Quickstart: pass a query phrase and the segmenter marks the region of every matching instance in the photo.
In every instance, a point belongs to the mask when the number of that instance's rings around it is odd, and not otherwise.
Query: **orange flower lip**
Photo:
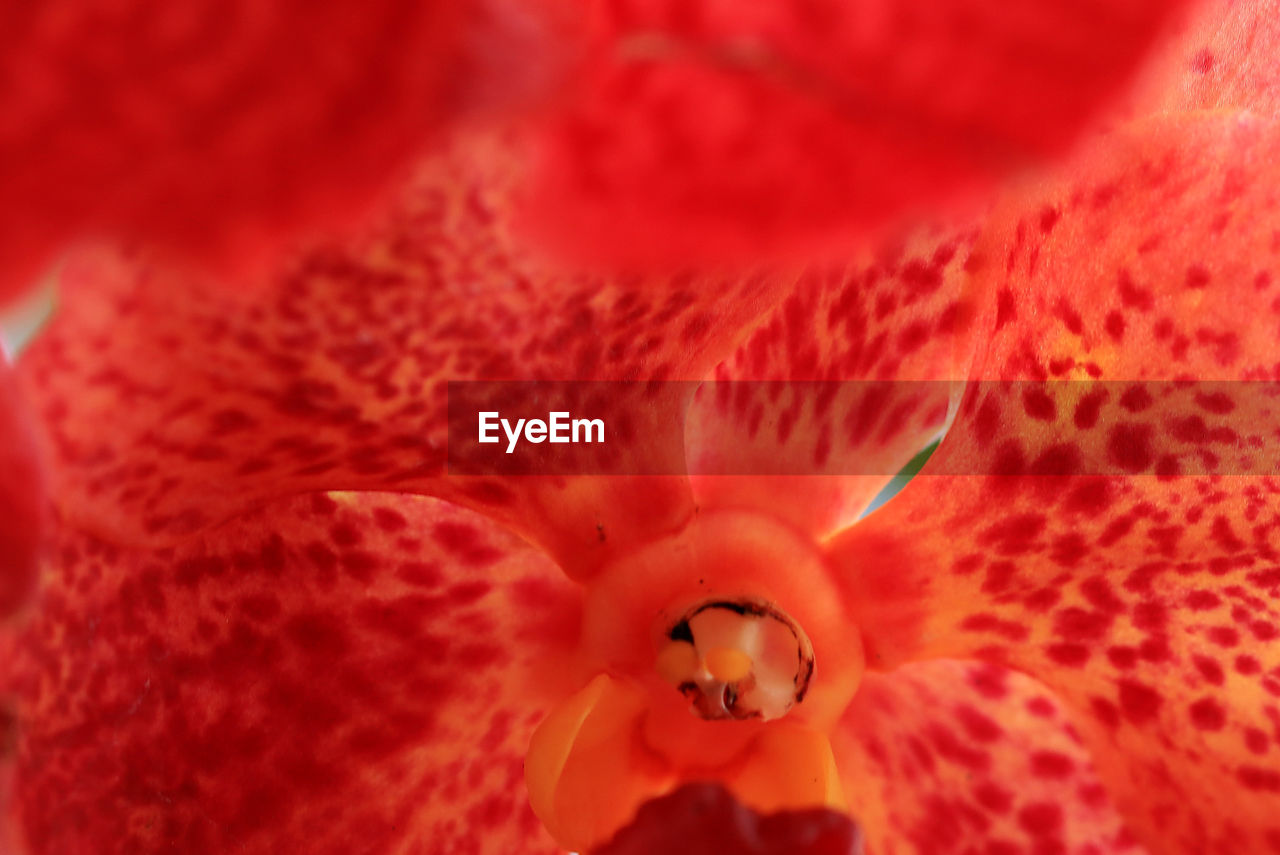
[[[844,614],[815,542],[762,514],[722,511],[697,516],[682,532],[655,541],[601,571],[588,585],[580,654],[585,672],[596,675],[589,684],[556,707],[534,736],[525,770],[534,809],[562,845],[581,850],[600,843],[626,822],[641,802],[670,790],[683,779],[710,778],[723,781],[742,801],[760,810],[844,805],[844,798],[827,735],[854,694],[864,667],[859,636]],[[698,715],[690,716],[689,699]]]

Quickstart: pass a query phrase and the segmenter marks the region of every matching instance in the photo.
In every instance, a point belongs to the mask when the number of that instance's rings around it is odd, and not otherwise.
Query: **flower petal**
[[[1210,381],[1276,380],[1280,247],[1274,237],[1280,202],[1280,132],[1272,122],[1213,114],[1149,122],[1091,155],[1069,186],[1053,188],[979,243],[988,260],[982,276],[994,294],[995,336],[978,363],[978,377],[1038,381],[1050,376],[1118,378],[1080,397],[1080,384],[975,383],[923,477],[831,545],[849,604],[868,641],[868,666],[887,668],[906,659],[970,655],[1008,664],[1040,678],[1067,706],[1121,812],[1141,842],[1158,852],[1265,851],[1280,845],[1274,756],[1280,748],[1280,517],[1273,506],[1280,487],[1272,472],[1275,418],[1267,383]],[[1196,462],[1216,476],[1177,475],[1181,466]],[[1203,449],[1222,439],[1217,466],[1206,465]]]
[[[486,100],[514,100],[548,82],[559,56],[553,35],[567,20],[548,2],[513,5],[503,0],[461,3],[389,1],[316,5],[286,0],[231,5],[191,0],[160,5],[142,0],[11,5],[0,40],[0,79],[6,80],[6,113],[0,121],[0,236],[0,302],[28,284],[62,243],[103,233],[146,239],[236,271],[251,270],[301,232],[346,225],[380,196],[446,121]],[[490,92],[500,78],[508,91]]]
[[[977,308],[966,288],[965,266],[975,234],[963,229],[925,231],[880,251],[864,253],[855,265],[806,277],[731,358],[716,368],[713,383],[700,390],[689,413],[686,443],[699,506],[746,507],[768,511],[820,536],[852,523],[893,475],[943,430],[953,389],[948,381],[965,376],[972,354]]]
[[[38,457],[33,426],[18,395],[12,371],[0,347],[0,557],[0,619],[8,617],[28,599],[35,585],[45,525],[45,476]],[[4,727],[0,723],[0,740]]]
[[[551,124],[535,192],[533,224],[571,253],[634,262],[712,260],[737,264],[763,255],[804,253],[846,245],[850,234],[895,221],[905,213],[980,188],[1032,159],[1062,150],[1104,99],[1118,90],[1176,3],[1143,0],[1090,6],[1052,0],[1020,4],[1016,11],[994,0],[950,0],[925,6],[896,0],[851,4],[837,0],[743,4],[716,0],[625,0],[605,7],[596,69],[583,77],[564,114]]]
[[[1033,679],[997,666],[940,660],[908,665],[889,674],[868,674],[833,741],[853,814],[858,817],[873,851],[938,855],[958,853],[1050,853],[1123,852],[1130,839],[1098,779],[1091,760],[1059,704]]]
[[[0,691],[15,696],[20,720],[11,818],[30,855],[73,851],[155,853],[399,852],[420,847],[487,853],[554,851],[527,805],[521,763],[530,732],[558,695],[569,690],[560,662],[574,643],[579,593],[545,557],[475,515],[435,500],[376,494],[317,494],[270,506],[170,550],[123,549],[64,529],[38,618],[18,637],[0,641]]]
[[[141,258],[85,255],[67,265],[65,306],[26,355],[22,367],[25,384],[50,428],[59,500],[66,512],[106,538],[136,542],[178,538],[270,497],[319,489],[384,489],[432,493],[480,508],[538,540],[570,568],[592,564],[638,537],[675,526],[693,512],[685,478],[446,477],[448,380],[575,380],[701,379],[787,283],[763,278],[730,281],[669,277],[658,281],[589,279],[546,269],[523,256],[507,240],[504,225],[508,150],[494,140],[470,135],[432,161],[394,215],[377,231],[343,248],[312,252],[251,305],[225,294],[192,291],[181,277]],[[635,436],[654,435],[680,453],[679,417],[680,399],[639,408],[631,398],[615,396],[601,403],[632,419]]]
[[[1172,112],[1208,109],[1248,109],[1263,115],[1280,116],[1280,6],[1275,0],[1213,0],[1192,7],[1194,14],[1184,28],[1156,52],[1149,70],[1143,73],[1137,100],[1143,112]]]

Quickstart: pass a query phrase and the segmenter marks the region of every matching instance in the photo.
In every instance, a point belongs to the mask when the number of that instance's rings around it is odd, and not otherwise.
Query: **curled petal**
[[[855,264],[808,274],[735,353],[717,367],[690,407],[686,431],[689,465],[700,507],[724,506],[764,510],[822,536],[855,520],[893,475],[943,429],[953,391],[948,381],[964,377],[971,359],[977,311],[964,272],[974,234],[964,229],[933,229],[859,257]]]
[[[10,616],[28,599],[35,585],[45,526],[46,503],[45,476],[38,454],[33,426],[20,398],[11,369],[0,347],[0,619]],[[3,739],[3,725],[0,723],[0,739]]]
[[[173,540],[271,497],[318,489],[384,489],[431,493],[484,509],[544,544],[569,567],[592,565],[636,538],[680,524],[693,510],[684,478],[447,477],[449,381],[701,379],[788,282],[760,277],[730,281],[671,276],[657,281],[591,279],[544,268],[519,253],[505,238],[508,150],[491,139],[471,135],[430,162],[387,223],[345,246],[312,251],[251,305],[222,293],[191,292],[182,276],[144,258],[89,253],[67,263],[65,307],[23,359],[24,381],[50,428],[59,498],[69,515],[107,537],[135,542]],[[682,437],[659,426],[678,423],[683,401],[672,398],[657,405],[607,395],[595,413],[617,430],[630,417],[633,436],[668,436],[677,455]],[[547,416],[534,399],[506,402],[522,417]]]
[[[159,4],[142,0],[100,0],[96,2],[6,3],[0,45],[0,77],[7,95],[0,130],[0,258],[0,302],[28,283],[62,243],[103,233],[152,241],[245,278],[299,233],[347,225],[385,191],[442,125],[484,102],[517,100],[548,82],[562,46],[555,36],[567,20],[547,3],[510,4],[502,0],[351,3],[257,2],[213,3],[196,0]],[[508,91],[492,91],[500,78]]]
[[[1052,188],[980,242],[988,254],[982,278],[993,291],[994,335],[977,374],[1000,382],[973,383],[952,428],[920,478],[898,497],[833,542],[832,559],[844,568],[845,593],[868,639],[868,665],[935,656],[975,656],[1024,670],[1044,682],[1068,708],[1123,816],[1141,842],[1158,852],[1264,851],[1280,842],[1273,807],[1280,784],[1272,770],[1280,737],[1280,518],[1274,506],[1280,487],[1272,472],[1276,420],[1268,391],[1276,378],[1279,258],[1275,241],[1280,133],[1274,125],[1245,117],[1218,115],[1162,120],[1136,128],[1091,157],[1068,186]],[[1090,386],[1095,397],[1080,400],[1080,383],[1038,383],[1050,376],[1117,378]],[[1196,462],[1219,474],[1181,474],[1183,465]],[[1253,450],[1257,468],[1242,469]],[[1223,453],[1208,467],[1205,452]]]
[[[1132,841],[1098,779],[1093,764],[1061,705],[1033,679],[997,666],[940,660],[908,665],[891,673],[868,675],[833,740],[853,812],[860,820],[872,851],[948,855],[971,852],[1127,852]]]
[[[530,732],[558,694],[569,689],[551,665],[573,641],[577,594],[545,557],[474,515],[431,499],[374,494],[317,494],[277,504],[225,524],[173,550],[125,549],[63,529],[40,615],[21,635],[0,642],[0,692],[15,702],[18,720],[12,803],[6,813],[30,855],[75,851],[151,853],[394,852],[421,846],[490,853],[555,851],[527,807],[521,763]]]
[[[594,68],[582,77],[563,114],[551,120],[533,206],[533,224],[570,252],[638,263],[705,260],[735,263],[765,255],[807,254],[846,246],[851,233],[882,226],[926,204],[955,200],[1038,157],[1060,151],[1104,100],[1118,90],[1176,3],[1143,0],[1090,6],[1052,0],[1020,4],[1016,10],[989,0],[950,0],[925,6],[892,0],[851,4],[836,0],[742,4],[717,0],[627,0],[605,6]]]

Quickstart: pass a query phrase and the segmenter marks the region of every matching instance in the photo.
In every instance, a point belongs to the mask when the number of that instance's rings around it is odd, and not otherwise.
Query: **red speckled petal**
[[[59,500],[68,513],[108,540],[170,539],[202,528],[267,497],[319,489],[386,489],[437,494],[478,507],[536,538],[571,568],[591,564],[637,537],[676,526],[692,511],[686,478],[445,478],[447,380],[621,380],[653,377],[699,379],[736,344],[748,323],[766,310],[786,281],[671,277],[658,281],[592,279],[551,272],[520,255],[507,241],[504,224],[505,150],[486,137],[467,137],[429,165],[388,224],[346,247],[312,252],[251,306],[221,293],[193,293],[182,278],[144,260],[89,254],[68,264],[64,307],[24,357],[22,371],[27,389],[49,426]],[[635,434],[667,435],[678,454],[681,437],[661,424],[679,424],[676,400],[636,411]],[[630,406],[621,396],[600,406]]]
[[[980,188],[1034,158],[1062,150],[1096,108],[1122,84],[1176,3],[1147,0],[1084,5],[1066,0],[1039,0],[1014,6],[993,0],[949,0],[925,5],[899,0],[737,3],[731,0],[620,0],[605,6],[595,71],[582,77],[573,101],[550,126],[536,192],[534,225],[570,252],[635,262],[707,260],[735,263],[767,253],[802,253],[846,245],[850,233],[880,226],[912,210]]]
[[[297,233],[347,224],[377,198],[448,119],[477,106],[524,99],[549,82],[560,52],[554,36],[566,19],[551,14],[552,2],[513,5],[506,0],[337,2],[320,6],[296,0],[245,0],[231,4],[193,0],[159,3],[148,0],[59,0],[43,3],[4,2],[0,40],[0,80],[6,93],[0,132],[0,242],[0,301],[27,285],[66,241],[104,233],[152,240],[235,273],[255,269]]]
[[[832,741],[851,807],[867,834],[870,852],[880,855],[958,855],[962,853],[1096,855],[1128,852],[1143,855],[1126,832],[1097,776],[1089,756],[1059,703],[1032,679],[997,666],[940,660],[908,665],[889,674],[868,674]]]
[[[18,396],[12,370],[0,348],[0,620],[17,611],[30,595],[36,579],[44,524],[46,496],[44,474],[38,458],[32,423]]]
[[[867,252],[856,264],[807,276],[732,357],[717,367],[713,377],[717,384],[701,389],[691,409],[685,437],[699,505],[764,509],[821,536],[853,521],[894,474],[942,430],[952,389],[945,381],[964,376],[971,358],[976,307],[966,288],[965,268],[974,234],[964,229],[928,231],[877,252]]]
[[[1162,120],[1120,136],[1082,167],[1073,185],[1045,190],[1029,216],[999,225],[974,249],[989,259],[980,275],[993,291],[995,335],[977,374],[989,378],[1038,380],[1052,375],[1124,380],[1108,386],[1040,385],[975,384],[924,476],[831,545],[851,606],[868,642],[868,662],[879,667],[931,655],[975,655],[1035,674],[1065,702],[1123,816],[1139,839],[1158,853],[1267,852],[1280,848],[1276,759],[1280,753],[1280,517],[1275,510],[1280,481],[1269,474],[1177,475],[1214,451],[1221,472],[1242,472],[1252,435],[1266,441],[1277,421],[1260,383],[1156,383],[1177,378],[1276,379],[1280,322],[1274,281],[1279,281],[1280,134],[1271,122],[1215,115]],[[1256,455],[1268,472],[1269,446],[1265,441]]]
[[[651,855],[663,852],[677,852],[681,855],[858,855],[861,851],[861,836],[856,825],[845,816],[830,810],[787,811],[761,816],[736,801],[730,793],[717,783],[687,784],[667,795],[652,800],[641,807],[633,823],[622,830],[606,845],[594,851],[591,855]]]
[[[1184,111],[1203,109],[1248,109],[1264,115],[1280,116],[1280,3],[1275,0],[1213,0],[1199,4],[1189,22],[1157,51],[1138,88],[1137,104],[1143,112]]]
[[[578,592],[545,557],[473,514],[432,499],[375,494],[313,494],[232,521],[174,549],[126,550],[71,531],[62,531],[39,615],[18,637],[0,641],[0,690],[17,700],[18,737],[9,819],[30,855],[182,852],[191,855],[230,853],[554,852],[527,805],[521,762],[532,728],[566,686],[558,664],[575,640]]]

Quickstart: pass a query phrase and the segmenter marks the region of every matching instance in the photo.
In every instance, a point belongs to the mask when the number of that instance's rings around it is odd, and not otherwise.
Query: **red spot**
[[[1000,814],[1007,813],[1012,806],[1013,798],[1009,792],[990,782],[983,782],[976,787],[974,793],[976,800],[980,805],[993,813]]]
[[[1109,336],[1118,343],[1122,340],[1125,329],[1125,322],[1121,313],[1117,311],[1112,311],[1107,315],[1104,323],[1104,327]]]
[[[1149,311],[1154,308],[1154,300],[1152,292],[1136,285],[1127,270],[1122,270],[1119,275],[1118,293],[1124,306],[1142,311]]]
[[[1233,647],[1239,644],[1239,634],[1234,628],[1225,626],[1215,626],[1209,628],[1206,634],[1210,641],[1224,647]]]
[[[1101,407],[1108,397],[1106,389],[1099,389],[1084,395],[1077,404],[1073,417],[1076,427],[1082,430],[1088,430],[1095,426],[1098,420]]]
[[[1189,266],[1186,272],[1185,284],[1188,289],[1203,289],[1209,284],[1210,276],[1208,272],[1203,266],[1197,264]]]
[[[1238,770],[1238,778],[1242,785],[1248,789],[1259,791],[1280,792],[1280,772],[1273,770],[1250,766],[1241,766]]]
[[[1051,232],[1053,228],[1060,218],[1061,213],[1058,209],[1051,207],[1046,207],[1040,212],[1039,222],[1042,233],[1047,234]]]
[[[341,547],[347,547],[357,545],[363,540],[362,536],[358,530],[353,526],[347,523],[343,523],[333,526],[330,530],[330,539],[337,545]]]
[[[1061,609],[1055,616],[1054,627],[1055,634],[1072,641],[1098,641],[1105,637],[1114,619],[1114,614],[1090,611],[1075,606]]]
[[[1012,290],[1008,288],[1003,288],[998,295],[996,324],[994,328],[998,331],[1007,324],[1015,320],[1017,316],[1017,299]]]
[[[988,444],[995,438],[1000,422],[1000,406],[992,397],[988,397],[979,408],[973,419],[973,430],[974,436],[978,443],[984,445]]]
[[[1025,390],[1022,397],[1024,410],[1028,417],[1042,421],[1053,421],[1057,417],[1055,401],[1041,389],[1034,388]]]
[[[1137,663],[1137,652],[1133,647],[1123,646],[1116,646],[1108,649],[1107,653],[1109,661],[1117,668],[1125,670],[1132,668]]]
[[[970,686],[981,696],[993,700],[998,700],[1005,697],[1008,692],[1006,681],[1007,672],[1002,668],[989,665],[970,668],[967,679]]]
[[[1204,590],[1197,590],[1191,592],[1186,599],[1186,604],[1189,609],[1196,611],[1210,610],[1218,607],[1221,603],[1220,598],[1212,592]]]
[[[1119,405],[1130,412],[1135,413],[1148,409],[1155,401],[1144,386],[1136,385],[1126,389],[1119,399]]]
[[[1120,719],[1119,712],[1115,704],[1105,698],[1099,697],[1095,697],[1091,699],[1091,708],[1096,718],[1105,726],[1112,728],[1118,726]]]
[[[1080,667],[1090,658],[1090,652],[1087,647],[1077,644],[1055,644],[1046,647],[1046,654],[1054,662],[1065,667]]]
[[[1144,724],[1156,716],[1160,708],[1162,701],[1160,695],[1148,686],[1128,679],[1119,681],[1119,687],[1118,698],[1120,707],[1127,720],[1136,725]]]
[[[1096,516],[1109,508],[1112,501],[1112,486],[1104,479],[1091,479],[1081,484],[1068,493],[1063,503],[1063,507],[1068,511],[1082,513],[1088,516]]]
[[[1249,631],[1260,641],[1271,641],[1280,636],[1280,632],[1273,624],[1260,620],[1256,620],[1249,624]]]
[[[1061,808],[1058,804],[1047,802],[1030,803],[1018,812],[1018,823],[1026,832],[1034,836],[1047,836],[1059,831],[1063,822],[1063,817]]]
[[[996,594],[1003,592],[1009,585],[1016,573],[1016,565],[1010,561],[996,561],[991,564],[988,570],[981,589],[983,593]]]
[[[1210,698],[1204,698],[1192,704],[1189,708],[1190,718],[1194,726],[1201,730],[1214,731],[1221,730],[1225,724],[1226,720],[1225,712],[1217,702]]]
[[[1247,749],[1256,754],[1264,754],[1268,749],[1269,741],[1267,736],[1262,730],[1251,727],[1245,730],[1244,741]]]
[[[1106,579],[1100,576],[1094,576],[1085,580],[1081,585],[1080,590],[1085,599],[1096,608],[1102,611],[1119,613],[1125,611],[1125,604],[1114,593]]]
[[[1038,717],[1047,718],[1052,717],[1055,713],[1055,707],[1047,698],[1041,697],[1037,697],[1028,701],[1026,705],[1028,712]]]
[[[392,509],[379,507],[374,509],[373,514],[374,520],[378,527],[387,532],[392,533],[405,529],[408,524],[404,516]]]
[[[1261,665],[1257,659],[1251,656],[1245,655],[1239,655],[1235,661],[1235,670],[1242,675],[1248,676],[1257,674],[1261,672]]]
[[[1031,756],[1031,771],[1033,776],[1043,778],[1059,779],[1068,777],[1074,772],[1074,762],[1067,756],[1057,752],[1047,751],[1036,751]]]
[[[1005,732],[996,722],[969,706],[963,706],[956,710],[957,719],[971,739],[981,742],[990,742],[999,738]]]
[[[1134,423],[1123,423],[1115,426],[1111,431],[1108,442],[1108,460],[1124,472],[1133,473],[1142,472],[1151,466],[1154,458],[1152,447],[1153,430],[1149,425]]]
[[[1225,676],[1222,667],[1217,661],[1211,658],[1200,655],[1196,655],[1192,657],[1192,662],[1204,679],[1211,684],[1220,686],[1224,684]]]

